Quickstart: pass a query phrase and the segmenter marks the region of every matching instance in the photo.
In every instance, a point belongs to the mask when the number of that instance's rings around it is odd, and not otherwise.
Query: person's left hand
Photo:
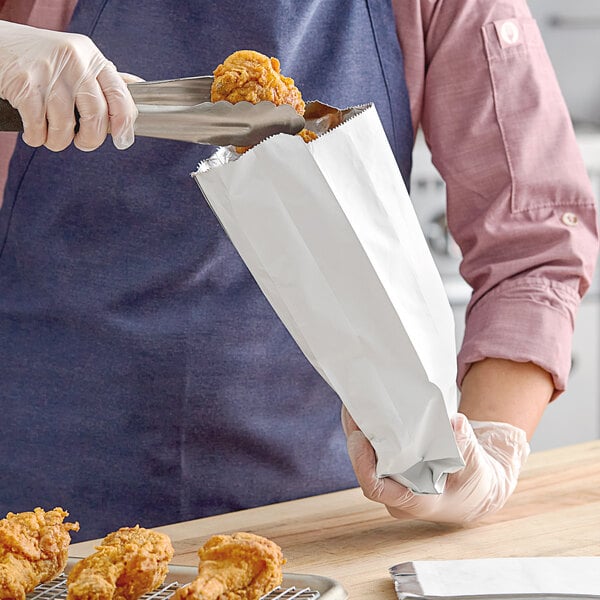
[[[417,494],[388,477],[379,478],[376,473],[376,456],[373,448],[344,407],[342,411],[342,424],[347,437],[348,452],[359,483],[366,497],[384,504],[391,515],[401,519],[420,519],[429,521],[461,524],[479,519],[500,509],[515,489],[521,467],[529,453],[529,445],[524,431],[507,423],[491,422],[471,422],[461,413],[454,415],[451,420],[458,446],[466,465],[460,471],[448,475],[444,492],[438,495],[425,495]]]

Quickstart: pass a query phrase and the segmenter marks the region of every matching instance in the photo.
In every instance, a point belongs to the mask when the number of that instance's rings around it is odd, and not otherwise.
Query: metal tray
[[[346,600],[348,595],[344,588],[335,580],[325,577],[313,575],[289,573],[284,573],[282,585],[261,598],[261,600]],[[197,571],[195,567],[176,565],[170,565],[169,572],[163,585],[156,590],[141,597],[145,600],[167,600],[172,597],[177,588],[190,582],[196,577]],[[61,575],[50,582],[40,585],[31,593],[27,595],[27,600],[66,600],[66,575]],[[69,572],[72,567],[81,558],[70,558],[64,573]]]

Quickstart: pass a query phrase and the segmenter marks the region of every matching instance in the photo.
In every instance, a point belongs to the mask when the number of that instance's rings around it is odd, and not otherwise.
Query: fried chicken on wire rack
[[[38,585],[54,578],[62,572],[67,562],[70,539],[69,531],[79,531],[79,523],[65,523],[64,520],[69,514],[59,506],[47,512],[38,507],[32,512],[10,513],[0,521],[0,599],[21,600]]]
[[[245,101],[255,104],[261,101],[269,101],[276,105],[287,104],[291,105],[300,115],[304,115],[305,105],[300,92],[293,79],[282,75],[280,71],[280,64],[277,58],[267,56],[253,50],[239,50],[230,55],[214,71],[214,81],[211,88],[211,102],[224,100],[234,104],[238,102]],[[317,134],[307,129],[303,129],[297,134],[307,142],[316,139]],[[238,148],[238,152],[243,152],[248,148]]]
[[[160,586],[164,581],[168,571],[168,564],[173,557],[174,551],[169,536],[136,526],[132,528],[125,527],[107,535],[95,553],[79,561],[70,572],[67,579],[67,600],[134,600]]]
[[[280,584],[283,578],[282,567],[285,562],[280,547],[271,540],[251,533],[240,532],[232,535],[214,535],[197,551],[200,560],[198,577],[190,584],[178,590],[173,597],[176,600],[257,600]]]

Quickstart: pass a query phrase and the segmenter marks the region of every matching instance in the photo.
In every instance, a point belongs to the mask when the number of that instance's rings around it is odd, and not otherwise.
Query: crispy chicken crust
[[[107,535],[95,553],[77,563],[70,572],[67,581],[67,600],[133,600],[146,593],[155,589],[163,583],[168,571],[168,564],[173,556],[174,552],[170,539],[166,535],[136,526],[132,528],[123,528]]]
[[[267,56],[253,50],[239,50],[228,57],[214,70],[214,81],[211,88],[211,102],[224,100],[234,104],[238,102],[245,101],[255,104],[261,101],[270,101],[276,105],[287,104],[291,105],[300,115],[304,115],[305,105],[300,92],[292,78],[284,76],[280,73],[280,64],[277,58]],[[317,134],[307,129],[304,129],[298,133],[306,143],[317,138]],[[237,152],[242,153],[248,149],[247,147],[238,147]]]
[[[46,512],[38,507],[32,512],[8,513],[5,519],[0,520],[0,599],[21,600],[38,585],[54,578],[63,571],[68,559],[68,547],[71,541],[69,531],[79,531],[79,523],[63,523],[69,513],[58,507]]]
[[[198,577],[189,585],[179,589],[173,596],[174,600],[256,600],[281,584],[283,578],[282,567],[286,562],[282,554],[281,548],[271,540],[251,533],[240,532],[232,535],[214,535],[197,551],[200,560]]]
[[[301,116],[304,112],[305,105],[301,95],[292,78],[283,76],[280,72],[280,64],[277,58],[270,58],[258,52],[250,50],[240,50],[230,55],[214,71],[214,80],[211,90],[211,102],[223,100],[233,103],[247,101],[255,104],[261,101],[269,101],[277,105],[290,104]]]

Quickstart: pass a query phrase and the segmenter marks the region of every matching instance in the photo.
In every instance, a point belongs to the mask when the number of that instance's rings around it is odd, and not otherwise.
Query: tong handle
[[[22,120],[19,112],[7,101],[0,98],[0,132],[23,132],[24,129]],[[79,121],[80,115],[76,107],[75,110],[75,121],[76,121],[74,130],[76,134],[79,129]]]
[[[0,99],[0,131],[15,132],[23,132],[23,125],[21,117],[18,111],[7,101],[3,99]]]
[[[201,76],[166,80],[129,83],[128,87],[136,104],[187,106],[191,106],[205,102],[210,102],[210,91],[214,77],[210,76]],[[7,101],[0,98],[0,131],[23,132],[23,124],[19,112]],[[79,127],[79,114],[75,108],[76,125],[75,132]]]

